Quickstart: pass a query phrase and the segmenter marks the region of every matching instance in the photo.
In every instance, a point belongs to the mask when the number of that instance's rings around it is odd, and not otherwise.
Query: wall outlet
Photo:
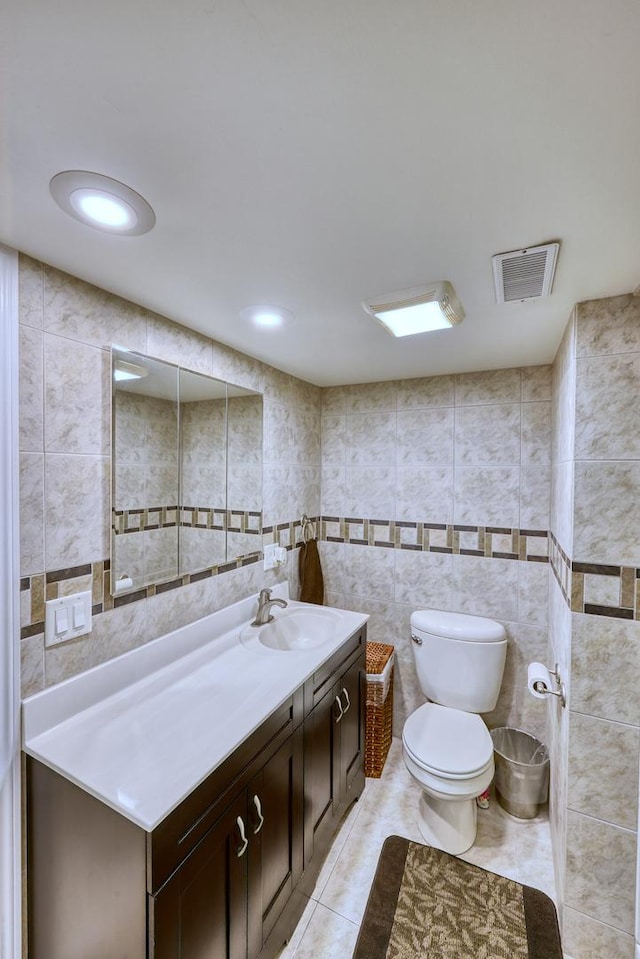
[[[277,567],[277,563],[276,554],[277,544],[269,544],[264,546],[264,570],[269,570]]]
[[[85,591],[45,602],[45,646],[49,647],[89,633],[92,627],[91,591]]]

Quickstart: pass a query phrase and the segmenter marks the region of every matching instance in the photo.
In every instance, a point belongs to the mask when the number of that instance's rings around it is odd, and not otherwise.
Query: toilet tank
[[[489,712],[494,708],[500,691],[506,657],[507,639],[504,627],[494,620],[471,615],[433,610],[419,610],[411,615],[411,631],[412,645],[418,680],[424,695],[433,702],[473,713]]]

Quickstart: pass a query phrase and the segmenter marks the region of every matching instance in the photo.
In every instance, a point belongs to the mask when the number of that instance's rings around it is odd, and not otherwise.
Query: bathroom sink
[[[307,607],[291,607],[281,610],[275,610],[273,621],[259,627],[248,625],[241,631],[241,641],[246,645],[255,646],[256,641],[269,649],[283,651],[307,651],[323,645],[336,637],[341,618],[339,613],[329,608],[311,606]]]

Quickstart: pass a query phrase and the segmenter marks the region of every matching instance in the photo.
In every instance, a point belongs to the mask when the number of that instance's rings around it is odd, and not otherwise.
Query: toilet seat
[[[404,748],[413,762],[424,771],[440,779],[453,780],[467,780],[479,776],[493,764],[493,744],[488,730],[480,716],[432,703],[426,703],[411,714],[405,723],[402,736]]]

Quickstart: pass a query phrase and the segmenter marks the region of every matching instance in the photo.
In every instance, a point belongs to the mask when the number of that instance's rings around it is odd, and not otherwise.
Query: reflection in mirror
[[[111,571],[112,593],[126,592],[260,553],[262,546],[262,464],[263,408],[260,394],[138,354],[113,347],[112,356],[113,444],[112,483],[112,542]]]
[[[260,394],[228,384],[227,419],[228,440],[227,445],[227,501],[228,519],[227,558],[245,557],[262,550],[263,412],[263,402]]]
[[[180,368],[179,375],[181,471],[180,574],[226,562],[226,531],[227,387],[226,383]]]
[[[113,418],[112,507],[112,592],[122,592],[151,583],[174,578],[178,572],[179,473],[178,464],[178,367],[116,349],[112,353]]]

